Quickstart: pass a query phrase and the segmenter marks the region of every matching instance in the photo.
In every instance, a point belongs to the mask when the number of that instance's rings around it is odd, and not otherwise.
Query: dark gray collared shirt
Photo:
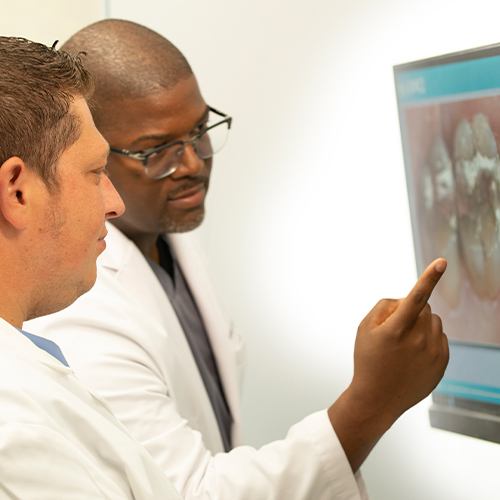
[[[156,275],[175,311],[183,330],[199,370],[213,408],[218,424],[225,450],[228,451],[232,448],[231,443],[231,437],[232,417],[225,396],[215,358],[201,316],[180,268],[171,254],[167,242],[162,238],[158,238],[157,245],[160,257],[160,265],[150,259],[149,263]]]

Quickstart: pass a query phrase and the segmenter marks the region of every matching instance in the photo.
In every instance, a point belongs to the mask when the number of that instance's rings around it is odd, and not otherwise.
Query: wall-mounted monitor
[[[450,362],[444,377],[434,392],[430,418],[432,426],[494,441],[500,442],[500,147],[500,44],[394,66],[394,70],[417,267],[419,272],[435,257],[442,256],[448,258],[448,270],[432,296],[431,306],[443,319],[444,328],[450,340]]]

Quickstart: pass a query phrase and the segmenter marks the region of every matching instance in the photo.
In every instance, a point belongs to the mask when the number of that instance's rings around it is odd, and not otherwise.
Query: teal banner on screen
[[[403,70],[396,76],[396,85],[400,104],[412,104],[452,96],[462,96],[466,94],[486,94],[496,91],[500,91],[500,56],[494,56],[486,58],[475,59],[427,67],[419,69]]]

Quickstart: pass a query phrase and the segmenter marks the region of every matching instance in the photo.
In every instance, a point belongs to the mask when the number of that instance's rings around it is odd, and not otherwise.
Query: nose
[[[204,161],[198,155],[194,147],[191,143],[186,143],[184,149],[180,164],[171,176],[173,178],[181,178],[187,176],[195,176],[201,173],[204,166]]]
[[[107,175],[103,175],[103,182],[105,214],[106,219],[111,219],[119,217],[125,212],[125,207],[124,202]]]

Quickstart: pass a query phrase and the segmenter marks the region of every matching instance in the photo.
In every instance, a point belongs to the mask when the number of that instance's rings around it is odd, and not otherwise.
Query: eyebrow
[[[102,155],[99,156],[99,159],[95,162],[99,164],[105,165],[108,163],[108,159],[110,154],[110,149],[109,145],[108,145]]]
[[[169,134],[147,134],[140,137],[134,140],[131,144],[132,148],[136,144],[148,140],[153,140],[162,141],[162,143],[166,143],[174,140],[177,138]],[[207,104],[206,108],[200,118],[196,122],[192,129],[196,128],[198,125],[207,119],[209,112],[209,107]]]
[[[111,152],[109,144],[108,144],[106,148],[105,154],[104,152],[102,159],[103,158],[104,163],[107,163],[110,153]]]

